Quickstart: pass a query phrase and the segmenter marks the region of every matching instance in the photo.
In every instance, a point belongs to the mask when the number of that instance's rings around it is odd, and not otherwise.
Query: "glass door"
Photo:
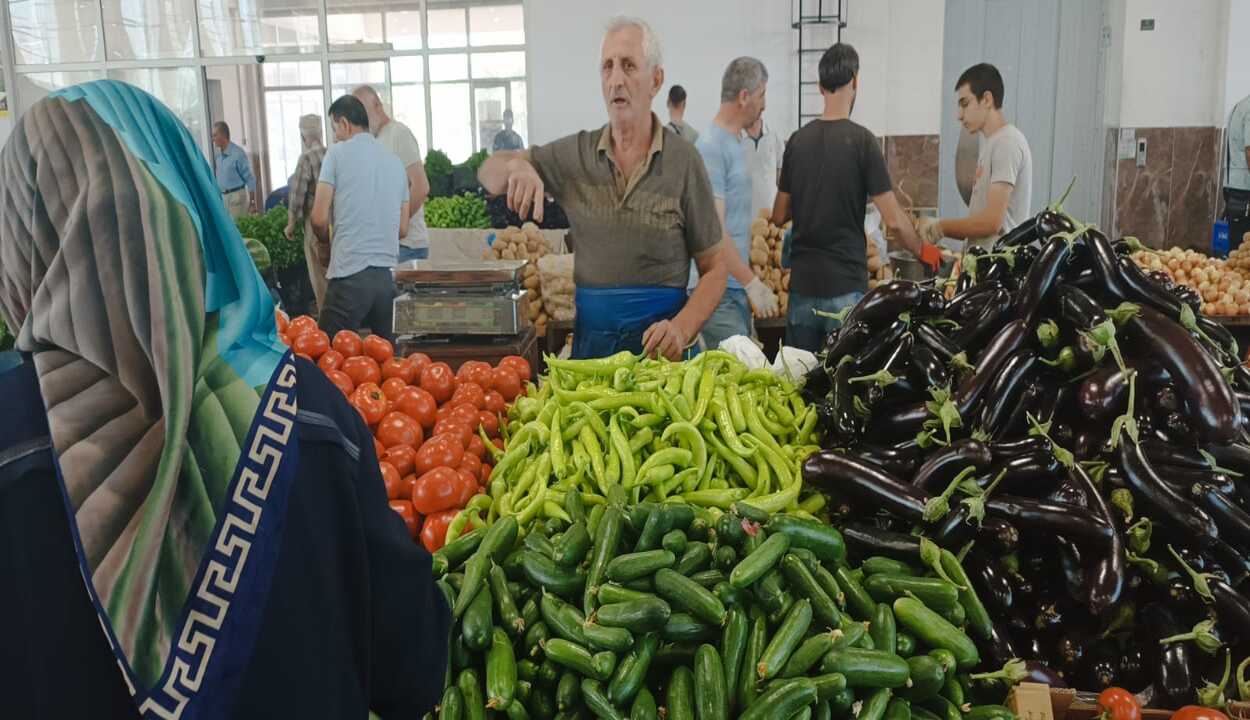
[[[489,152],[493,151],[496,137],[504,128],[504,110],[511,108],[511,90],[507,82],[489,81],[473,81],[473,105],[475,113],[475,137],[477,149],[484,149]]]

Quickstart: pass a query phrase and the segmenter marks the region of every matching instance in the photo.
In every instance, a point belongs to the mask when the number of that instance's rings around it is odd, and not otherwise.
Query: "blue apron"
[[[603,357],[625,350],[635,353],[642,353],[642,336],[651,324],[674,317],[684,306],[688,296],[684,288],[645,286],[607,288],[576,288],[576,313],[572,357],[577,359]]]

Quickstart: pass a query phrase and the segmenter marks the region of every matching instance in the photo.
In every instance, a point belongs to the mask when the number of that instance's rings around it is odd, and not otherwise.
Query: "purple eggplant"
[[[1087,574],[1088,606],[1092,615],[1098,616],[1118,602],[1124,588],[1125,572],[1125,550],[1120,532],[1113,532],[1108,546],[1100,549]],[[1104,521],[1114,526],[1117,520],[1111,507],[1085,470],[1078,463],[1068,470],[1069,479],[1084,489],[1092,510]]]
[[[915,474],[912,481],[913,485],[924,493],[933,494],[941,493],[956,475],[970,465],[982,470],[992,462],[991,452],[985,444],[976,440],[965,439],[954,442],[948,447],[931,455]]]
[[[1120,446],[1120,463],[1127,485],[1133,492],[1138,503],[1143,503],[1151,509],[1141,512],[1149,514],[1159,522],[1176,525],[1191,534],[1192,541],[1207,545],[1219,537],[1219,531],[1211,516],[1166,483],[1158,474],[1140,446],[1125,439]]]
[[[900,314],[912,312],[921,315],[939,314],[946,304],[940,292],[933,287],[903,280],[896,280],[879,285],[868,292],[854,307],[844,321],[847,325],[862,321],[872,327],[880,327],[883,323],[895,321]]]
[[[914,562],[920,560],[920,546],[919,539],[913,535],[886,530],[859,523],[852,523],[842,527],[842,534],[851,555],[861,559],[875,555],[879,555],[907,562]]]
[[[918,522],[922,518],[928,495],[896,478],[882,468],[853,456],[832,451],[823,451],[808,458],[803,467],[803,477],[805,485],[813,486],[836,495],[844,495],[882,507],[899,517]]]
[[[1116,532],[1114,526],[1087,510],[1070,506],[1046,503],[1009,495],[995,495],[986,502],[987,515],[1005,519],[1028,531],[1053,534],[1062,534],[1106,545]]]
[[[1024,321],[1030,325],[1035,323],[1047,297],[1056,285],[1071,253],[1067,239],[1054,237],[1044,243],[1041,253],[1031,266],[1027,275],[1014,297],[1013,303],[1016,318]]]

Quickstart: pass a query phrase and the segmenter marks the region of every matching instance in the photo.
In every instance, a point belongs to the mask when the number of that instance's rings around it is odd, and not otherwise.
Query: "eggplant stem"
[[[1208,579],[1214,577],[1213,575],[1198,572],[1182,559],[1170,543],[1167,547],[1169,552],[1180,565],[1183,570],[1190,575],[1195,590],[1205,601],[1212,602],[1214,599],[1209,586]]]

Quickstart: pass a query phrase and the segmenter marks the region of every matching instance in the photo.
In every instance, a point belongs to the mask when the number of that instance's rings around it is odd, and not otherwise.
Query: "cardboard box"
[[[1086,700],[1091,694],[1083,692],[1079,698],[1076,690],[1051,687],[1047,685],[1035,683],[1021,683],[1008,694],[1007,707],[1013,711],[1019,720],[1094,720],[1102,713],[1097,705]],[[1230,702],[1224,713],[1232,720],[1250,720],[1250,702]],[[1142,709],[1142,720],[1168,720],[1175,711],[1159,709]]]

